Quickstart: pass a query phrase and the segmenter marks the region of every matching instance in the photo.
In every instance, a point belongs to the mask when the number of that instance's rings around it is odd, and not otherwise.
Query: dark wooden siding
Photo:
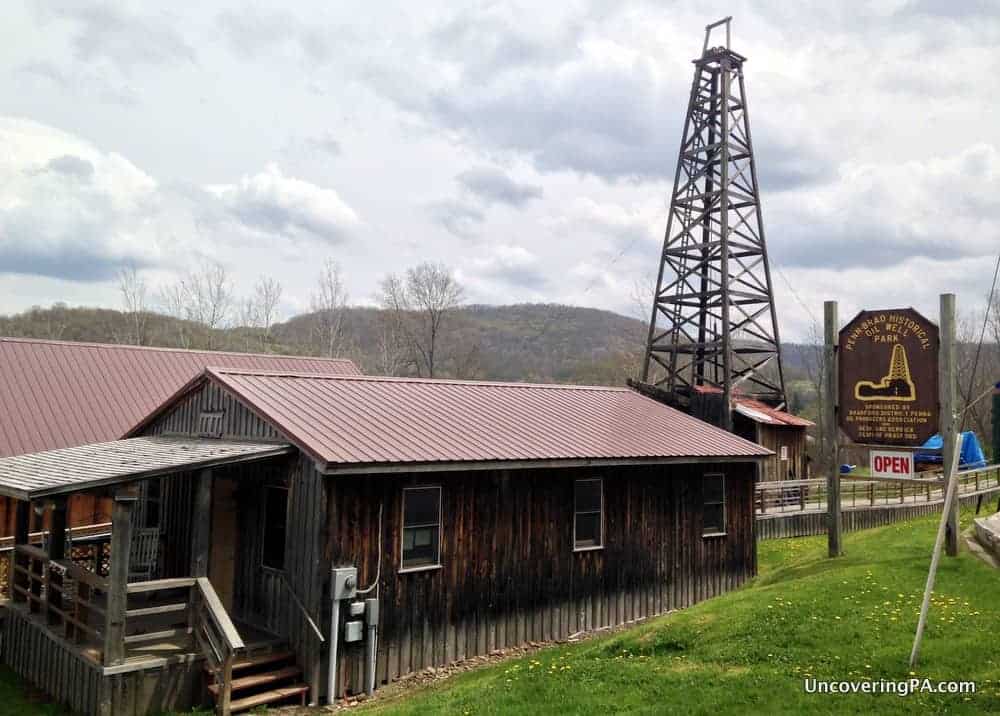
[[[334,564],[357,565],[362,586],[374,579],[378,560],[379,506],[383,509],[380,637],[377,675],[382,683],[407,673],[526,642],[566,638],[575,633],[622,624],[689,605],[738,586],[755,573],[756,558],[752,504],[753,465],[622,467],[610,469],[545,469],[410,476],[329,477],[330,532],[325,548]],[[400,574],[401,488],[415,484],[440,484],[443,489],[442,569]],[[573,552],[573,479],[590,476],[605,477],[605,547],[601,551]],[[727,473],[727,536],[703,538],[701,525],[702,475],[715,470]],[[342,658],[340,685],[359,690],[363,656],[357,647],[347,647]]]
[[[758,423],[736,413],[735,418],[734,432],[763,446],[776,454],[761,461],[760,481],[773,481],[791,479],[807,479],[807,430],[803,427],[770,425]],[[781,446],[788,447],[788,461],[781,460],[780,453]]]
[[[307,678],[318,687],[323,651],[305,617],[295,605],[287,590],[293,590],[314,621],[320,624],[329,566],[322,552],[327,524],[324,479],[317,473],[311,460],[299,454],[288,457],[222,468],[217,471],[220,477],[235,477],[238,482],[239,524],[233,607],[234,615],[286,638],[296,651]],[[223,437],[283,440],[282,434],[255,414],[229,393],[207,383],[203,388],[186,397],[177,407],[147,428],[146,434],[198,434],[200,413],[223,411]],[[164,478],[166,550],[177,552],[171,563],[171,576],[187,575],[190,570],[190,530],[192,495],[190,474]],[[263,511],[262,507],[263,487],[268,484],[286,485],[289,489],[289,513],[285,555],[285,569],[281,572],[264,568],[261,563]]]
[[[148,435],[171,434],[196,435],[200,432],[199,417],[202,412],[223,412],[222,425],[222,437],[283,440],[282,435],[270,424],[260,418],[231,395],[214,384],[208,383],[182,400],[170,411],[145,429],[143,433]]]

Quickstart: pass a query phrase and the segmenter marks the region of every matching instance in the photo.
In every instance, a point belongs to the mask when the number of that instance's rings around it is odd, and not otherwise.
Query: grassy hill
[[[365,706],[360,713],[397,714],[506,714],[679,713],[716,715],[722,713],[979,713],[1000,711],[1000,658],[991,642],[1000,619],[1000,574],[967,553],[942,563],[919,666],[912,672],[907,663],[938,518],[931,517],[848,535],[843,559],[827,560],[825,537],[768,541],[760,544],[760,576],[741,590],[621,632],[572,645],[557,646],[414,690],[398,689]],[[892,694],[806,694],[803,680],[811,678],[835,680],[975,680],[978,693],[962,695],[916,693],[905,698]]]

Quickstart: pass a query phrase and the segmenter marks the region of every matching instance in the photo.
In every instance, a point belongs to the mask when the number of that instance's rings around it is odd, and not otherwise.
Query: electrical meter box
[[[333,599],[338,600],[350,599],[355,597],[357,588],[357,571],[356,567],[344,567],[333,569],[333,586],[332,595]]]
[[[363,639],[363,622],[359,620],[345,622],[344,630],[344,641],[348,643],[360,641]]]

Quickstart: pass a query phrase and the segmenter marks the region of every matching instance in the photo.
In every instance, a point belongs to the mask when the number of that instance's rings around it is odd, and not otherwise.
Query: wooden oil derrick
[[[701,58],[694,60],[695,70],[678,158],[643,368],[643,382],[669,396],[672,403],[687,407],[698,386],[722,392],[723,405],[730,406],[733,391],[783,408],[786,402],[777,322],[760,203],[743,74],[744,57],[729,49],[730,17],[708,26]],[[711,29],[725,24],[727,45],[709,48]],[[722,426],[731,429],[731,410],[722,410]]]

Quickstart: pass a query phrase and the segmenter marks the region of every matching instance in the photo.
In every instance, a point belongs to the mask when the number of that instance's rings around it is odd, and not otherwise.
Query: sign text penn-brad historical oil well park
[[[841,555],[840,452],[842,437],[849,441],[843,446],[868,447],[872,452],[870,479],[894,481],[914,481],[912,449],[920,447],[934,434],[941,432],[945,439],[944,466],[946,474],[950,461],[946,450],[953,448],[954,354],[954,295],[941,296],[941,328],[912,308],[862,311],[843,327],[839,326],[836,301],[825,303],[824,420],[828,470],[829,555]]]
[[[866,445],[903,446],[919,446],[938,431],[939,415],[938,359],[939,339],[937,326],[911,308],[880,311],[862,311],[839,332],[839,421],[841,429],[853,442]]]
[[[856,446],[866,446],[872,450],[872,474],[868,479],[932,483],[944,487],[941,519],[933,551],[910,661],[911,666],[916,663],[929,609],[939,557],[945,541],[949,555],[958,555],[958,515],[956,493],[959,439],[956,405],[955,294],[941,294],[938,327],[913,309],[864,310],[840,330],[835,301],[825,303],[824,413],[828,466],[828,528],[829,556],[841,555],[840,431]],[[914,477],[912,455],[899,448],[918,448],[939,431],[942,438],[942,476],[923,478]]]

